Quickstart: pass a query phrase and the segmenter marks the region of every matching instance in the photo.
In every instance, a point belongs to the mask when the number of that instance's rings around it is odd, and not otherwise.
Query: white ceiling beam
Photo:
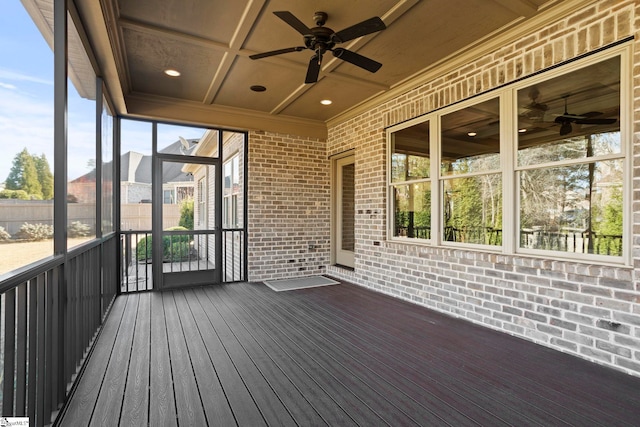
[[[347,80],[352,84],[357,84],[362,85],[363,83],[373,87],[381,92],[390,89],[385,85],[379,84],[342,74],[335,73],[334,70],[344,62],[338,58],[332,57],[325,61],[322,68],[322,75],[319,79],[324,77],[340,79],[344,81]],[[386,26],[390,26],[393,22],[405,13],[421,0],[400,0],[381,17]],[[271,112],[271,114],[278,114],[284,110],[306,92],[312,85],[302,85],[297,88],[278,104]],[[381,33],[378,32],[368,36],[357,38],[346,45],[346,48],[353,51],[360,49]],[[306,64],[303,66],[306,71]]]
[[[247,5],[232,37],[227,51],[223,57],[210,84],[206,94],[203,100],[204,104],[212,104],[217,95],[232,66],[236,59],[237,53],[245,42],[248,35],[252,29],[259,14],[267,0],[250,0]]]

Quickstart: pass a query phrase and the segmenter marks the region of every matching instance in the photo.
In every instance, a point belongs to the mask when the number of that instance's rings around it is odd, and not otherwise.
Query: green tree
[[[181,226],[189,230],[194,230],[194,200],[190,198],[182,201],[181,206],[180,212],[181,214],[179,222],[179,226]]]
[[[42,199],[42,187],[38,178],[38,174],[34,157],[29,154],[27,149],[25,148],[15,156],[12,167],[6,181],[6,188],[12,190],[23,190],[29,194]]]
[[[53,199],[54,186],[53,175],[51,171],[50,167],[45,155],[43,154],[39,157],[34,157],[35,162],[39,181],[41,185],[42,189],[42,199],[47,200]]]

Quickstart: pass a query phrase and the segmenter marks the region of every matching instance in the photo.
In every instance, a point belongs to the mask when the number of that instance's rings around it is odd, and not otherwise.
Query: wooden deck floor
[[[640,420],[640,379],[589,362],[348,284],[277,293],[262,284],[231,284],[159,293],[138,293],[118,297],[75,393],[63,413],[62,426],[110,425],[279,426],[351,425],[496,426],[564,425],[593,426],[639,425]]]

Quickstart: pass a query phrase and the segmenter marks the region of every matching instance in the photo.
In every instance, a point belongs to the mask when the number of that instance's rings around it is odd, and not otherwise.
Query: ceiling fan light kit
[[[373,73],[379,70],[382,64],[352,51],[334,46],[354,39],[383,30],[387,27],[379,17],[371,18],[337,32],[324,26],[328,17],[327,13],[319,11],[314,14],[314,21],[317,27],[309,28],[289,11],[275,11],[273,13],[288,24],[303,36],[304,46],[296,46],[252,55],[248,56],[254,60],[287,53],[302,51],[308,49],[315,53],[310,59],[305,80],[305,83],[313,83],[317,82],[323,58],[327,51],[331,51],[335,57]]]
[[[568,113],[567,100],[570,95],[563,95],[565,107],[564,112],[565,113],[555,118],[555,123],[560,124],[560,136],[564,136],[570,134],[573,130],[572,123],[579,124],[606,125],[615,123],[618,119],[610,118],[593,118],[604,114],[601,112],[590,112],[578,115]]]

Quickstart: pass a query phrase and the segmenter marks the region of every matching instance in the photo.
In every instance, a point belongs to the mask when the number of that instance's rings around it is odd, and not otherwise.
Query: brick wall
[[[330,169],[324,141],[263,132],[253,132],[249,134],[248,209],[248,245],[249,280],[256,281],[278,278],[295,277],[323,273],[329,260],[330,194]],[[314,245],[314,249],[309,250],[309,245]]]
[[[640,26],[640,1],[618,0],[597,2],[516,41],[459,68],[445,73],[422,85],[361,115],[331,127],[327,143],[328,156],[353,148],[356,154],[356,256],[354,273],[328,267],[329,273],[364,286],[496,329],[636,375],[640,375],[640,215],[640,62],[640,41],[635,41],[634,73],[633,202],[633,268],[598,265],[521,256],[489,254],[476,251],[386,242],[386,152],[385,127],[401,122],[526,76],[633,35]]]

